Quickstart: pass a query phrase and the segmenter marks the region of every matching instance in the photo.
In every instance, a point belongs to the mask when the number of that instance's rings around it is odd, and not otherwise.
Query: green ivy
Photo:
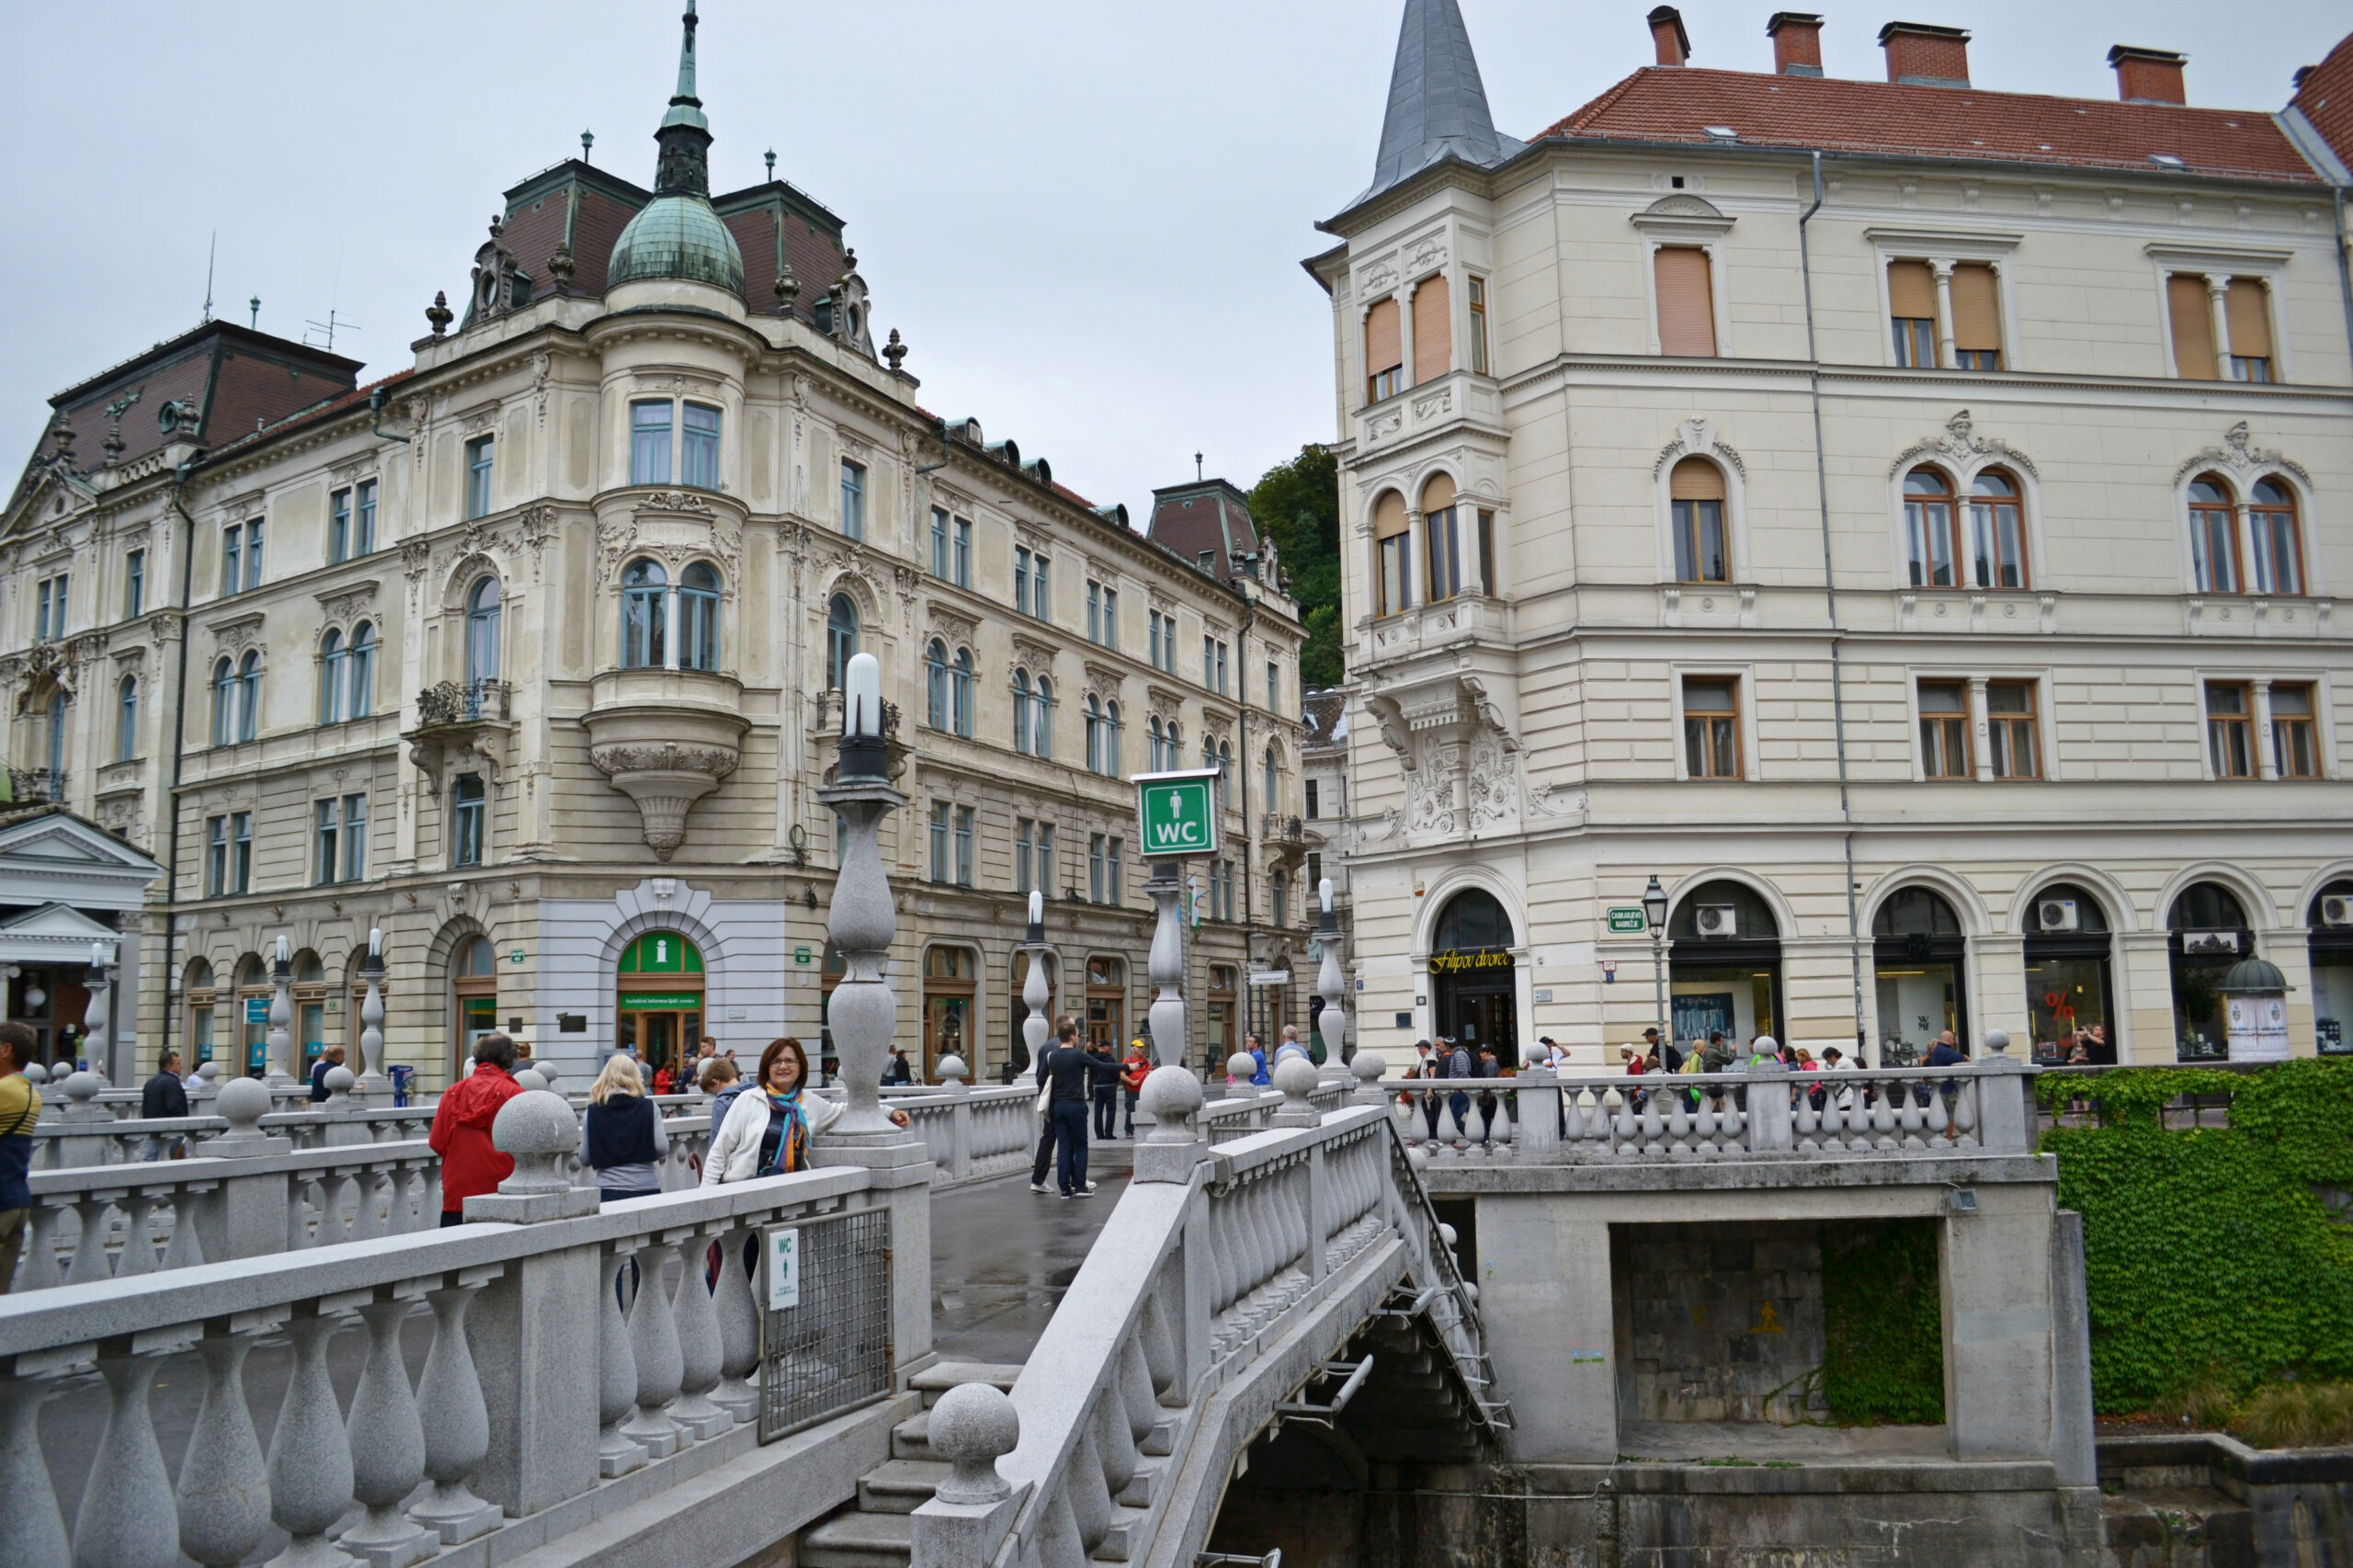
[[[2045,1104],[2057,1108],[2075,1097],[2095,1100],[2098,1126],[2053,1128],[2040,1147],[2058,1159],[2058,1202],[2083,1214],[2096,1403],[2105,1414],[2137,1411],[2200,1379],[2220,1377],[2242,1392],[2267,1378],[2353,1378],[2353,1229],[2334,1217],[2315,1189],[2353,1187],[2353,1062],[2305,1059],[2243,1074],[2204,1069],[2127,1069],[2084,1080],[2052,1075],[2037,1085]],[[2160,1110],[2185,1094],[2231,1096],[2228,1128],[2166,1130]]]
[[[1848,1227],[1824,1227],[1822,1233],[1825,1358],[1821,1376],[1822,1392],[1833,1420],[1844,1424],[1909,1423],[1939,1424],[1945,1421],[1938,1257],[1938,1221],[1922,1219],[1884,1221]]]

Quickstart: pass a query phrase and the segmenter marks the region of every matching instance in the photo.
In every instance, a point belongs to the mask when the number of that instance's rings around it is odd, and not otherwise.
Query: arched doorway
[[[1684,896],[1668,920],[1671,1037],[1680,1050],[1702,1043],[1716,1030],[1741,1043],[1758,1034],[1780,1035],[1781,985],[1778,924],[1768,903],[1750,887],[1722,879],[1702,884]]]
[[[922,1083],[938,1082],[937,1065],[941,1056],[953,1055],[965,1059],[968,1083],[976,1079],[982,1065],[972,1058],[972,1023],[976,990],[978,954],[970,948],[936,945],[924,954],[924,990]]]
[[[1435,1034],[1459,1041],[1475,1053],[1482,1046],[1492,1045],[1502,1066],[1518,1065],[1515,966],[1511,950],[1516,937],[1509,915],[1492,895],[1474,887],[1455,894],[1438,915],[1429,960]]]
[[[632,940],[623,951],[619,965],[617,1049],[640,1052],[643,1071],[649,1074],[666,1065],[675,1072],[694,1058],[702,1032],[705,980],[703,958],[697,948],[676,931],[651,931]]]
[[[1874,918],[1874,959],[1881,1066],[1914,1065],[1946,1029],[1966,1042],[1969,1031],[1964,960],[1967,943],[1958,915],[1947,900],[1929,888],[1913,886],[1897,890],[1881,904]]]
[[[314,951],[305,949],[295,956],[293,967],[293,994],[302,1074],[307,1077],[325,1051],[327,1040],[327,1016],[331,1006],[339,1007],[339,1001],[329,996],[323,962]],[[351,1066],[347,1051],[347,1066]]]
[[[2198,881],[2183,891],[2174,902],[2167,917],[2177,1056],[2180,1061],[2216,1061],[2228,1059],[2227,1021],[2220,987],[2222,977],[2238,960],[2255,954],[2254,934],[2240,899],[2227,888],[2213,881]]]
[[[2307,910],[2314,1027],[2318,1053],[2330,1056],[2353,1054],[2353,879],[2340,879],[2325,885]]]
[[[489,937],[478,933],[460,937],[451,954],[450,970],[458,1027],[456,1036],[458,1058],[451,1065],[452,1082],[467,1074],[474,1047],[483,1036],[496,1029],[496,986],[495,956]]]
[[[2110,929],[2101,903],[2080,885],[2062,882],[2046,886],[2030,898],[2026,910],[2023,953],[2034,1061],[2047,1064],[2064,1064],[2079,1042],[2092,1064],[2109,1065],[2117,1061],[2110,964]]]

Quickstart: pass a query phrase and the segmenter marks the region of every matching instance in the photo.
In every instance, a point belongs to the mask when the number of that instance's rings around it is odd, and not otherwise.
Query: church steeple
[[[1406,0],[1373,182],[1358,201],[1366,200],[1449,155],[1488,167],[1522,150],[1524,143],[1495,131],[1472,49],[1456,0]]]
[[[660,148],[655,186],[655,195],[709,195],[707,155],[711,135],[697,93],[696,51],[698,19],[694,0],[688,0],[684,13],[676,88],[655,136]]]

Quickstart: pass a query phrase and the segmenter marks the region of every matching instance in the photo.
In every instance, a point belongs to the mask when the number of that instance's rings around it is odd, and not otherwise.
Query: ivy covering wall
[[[2243,1392],[2264,1380],[2353,1378],[2353,1227],[2329,1198],[2353,1187],[2353,1062],[2303,1059],[2245,1074],[2202,1069],[2124,1069],[2087,1081],[2051,1075],[2038,1085],[2047,1106],[2096,1097],[2098,1125],[2053,1128],[2040,1146],[2059,1160],[2059,1205],[2083,1213],[2096,1405],[2109,1415],[2137,1411],[2198,1382],[2220,1380]],[[2165,1129],[2160,1110],[2184,1094],[2231,1096],[2228,1128]]]
[[[1945,1420],[1938,1220],[1882,1220],[1848,1226],[1824,1225],[1821,1234],[1824,1335],[1822,1392],[1833,1421],[1844,1424],[1912,1423],[1940,1424]]]

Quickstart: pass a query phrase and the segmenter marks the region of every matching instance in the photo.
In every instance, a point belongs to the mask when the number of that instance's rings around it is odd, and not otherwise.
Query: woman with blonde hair
[[[616,1052],[609,1056],[591,1088],[578,1151],[580,1161],[595,1170],[601,1200],[607,1204],[654,1196],[660,1191],[659,1163],[667,1155],[669,1144],[663,1117],[646,1095],[637,1064],[631,1055]]]

